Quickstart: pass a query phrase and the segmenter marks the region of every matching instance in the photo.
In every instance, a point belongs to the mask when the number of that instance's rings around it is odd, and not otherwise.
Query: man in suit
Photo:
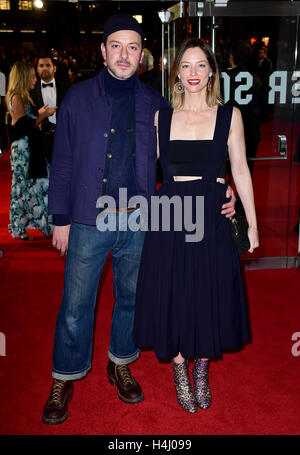
[[[139,358],[139,348],[133,343],[133,331],[136,285],[145,231],[129,229],[129,212],[140,217],[140,208],[135,204],[128,205],[128,200],[135,195],[149,199],[156,189],[156,133],[154,125],[154,113],[169,104],[151,87],[138,80],[136,71],[143,58],[143,32],[137,21],[128,14],[117,14],[108,19],[104,26],[103,40],[101,50],[107,65],[97,76],[81,82],[71,88],[63,100],[55,133],[49,192],[49,212],[55,215],[55,225],[52,243],[63,255],[67,250],[63,297],[57,320],[54,341],[52,374],[53,384],[43,412],[43,423],[56,424],[64,422],[68,415],[68,406],[73,394],[73,382],[86,376],[92,365],[94,314],[98,284],[102,269],[108,255],[112,251],[112,261],[115,303],[112,316],[110,344],[108,352],[107,374],[109,382],[117,388],[118,398],[124,402],[132,404],[141,402],[144,398],[142,388],[133,377],[128,366]],[[97,228],[97,221],[101,208],[96,202],[101,195],[110,196],[116,203],[114,208],[110,207],[111,218],[116,229],[102,230]],[[119,197],[119,189],[127,190],[127,200],[124,204]]]
[[[30,93],[37,109],[39,109],[45,105],[49,107],[60,106],[63,98],[69,87],[66,83],[59,80],[55,77],[56,70],[57,68],[54,61],[51,56],[45,54],[38,57],[36,70],[39,77],[34,89]],[[42,133],[42,148],[49,164],[51,164],[53,141],[57,117],[58,111],[57,111],[42,123],[41,131]]]

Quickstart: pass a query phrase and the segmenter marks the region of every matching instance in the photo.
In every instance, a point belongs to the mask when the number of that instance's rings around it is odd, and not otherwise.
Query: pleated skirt
[[[221,358],[223,351],[240,349],[244,343],[250,342],[250,326],[239,257],[231,237],[231,221],[221,214],[222,203],[228,201],[225,196],[227,185],[199,180],[192,181],[164,183],[155,194],[156,200],[166,195],[169,200],[177,195],[182,203],[182,230],[178,224],[179,211],[170,203],[170,227],[165,225],[168,207],[162,203],[158,222],[154,223],[155,229],[151,229],[151,221],[154,217],[153,210],[149,214],[149,221],[142,253],[136,292],[136,307],[134,325],[134,341],[138,347],[152,348],[159,359],[170,359],[180,353],[187,358],[204,357]],[[198,233],[191,231],[191,222],[197,224]],[[187,234],[192,241],[187,241]]]

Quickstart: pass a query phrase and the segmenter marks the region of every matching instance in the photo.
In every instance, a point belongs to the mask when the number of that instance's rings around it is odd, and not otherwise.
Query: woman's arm
[[[238,193],[242,202],[246,215],[247,220],[249,225],[248,234],[251,246],[249,250],[251,252],[259,246],[256,215],[253,190],[251,177],[246,158],[246,149],[244,135],[244,130],[242,118],[240,111],[234,106],[233,111],[231,125],[228,142],[228,148],[232,174],[236,187]]]
[[[12,108],[12,111],[9,107],[9,111],[12,118],[12,125],[13,125],[22,117],[26,115],[26,110],[24,106],[23,102],[20,96],[18,95],[14,95],[12,98],[11,102],[13,110]]]
[[[37,116],[35,127],[36,127],[40,124],[46,119],[50,116],[52,116],[54,113],[58,108],[57,107],[53,107],[47,108],[48,104],[46,104],[38,110],[38,118]]]
[[[21,117],[26,116],[26,109],[20,96],[16,94],[16,95],[13,96],[12,101],[12,106],[13,110],[9,110],[12,118],[12,125],[14,125]],[[39,111],[38,117],[36,119],[34,127],[36,127],[43,121],[54,113],[57,109],[57,107],[53,107],[49,108],[45,104]]]

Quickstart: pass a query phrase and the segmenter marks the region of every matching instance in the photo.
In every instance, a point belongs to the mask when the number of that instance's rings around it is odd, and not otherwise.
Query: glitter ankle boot
[[[197,405],[192,387],[190,383],[188,371],[187,360],[180,364],[173,361],[173,368],[174,380],[177,397],[178,402],[181,407],[186,411],[194,414],[197,410]]]
[[[205,409],[209,408],[211,401],[211,394],[210,387],[208,381],[208,374],[209,360],[201,359],[197,358],[195,362],[194,367],[192,372],[193,376],[195,395],[197,404],[200,408]]]

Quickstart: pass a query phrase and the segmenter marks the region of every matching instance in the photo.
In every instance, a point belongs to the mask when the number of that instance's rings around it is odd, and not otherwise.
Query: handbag
[[[249,250],[250,246],[250,242],[248,236],[248,225],[246,221],[245,220],[243,215],[239,213],[236,213],[231,219],[232,224],[231,225],[232,236],[233,242],[239,254],[243,254],[245,253]]]

